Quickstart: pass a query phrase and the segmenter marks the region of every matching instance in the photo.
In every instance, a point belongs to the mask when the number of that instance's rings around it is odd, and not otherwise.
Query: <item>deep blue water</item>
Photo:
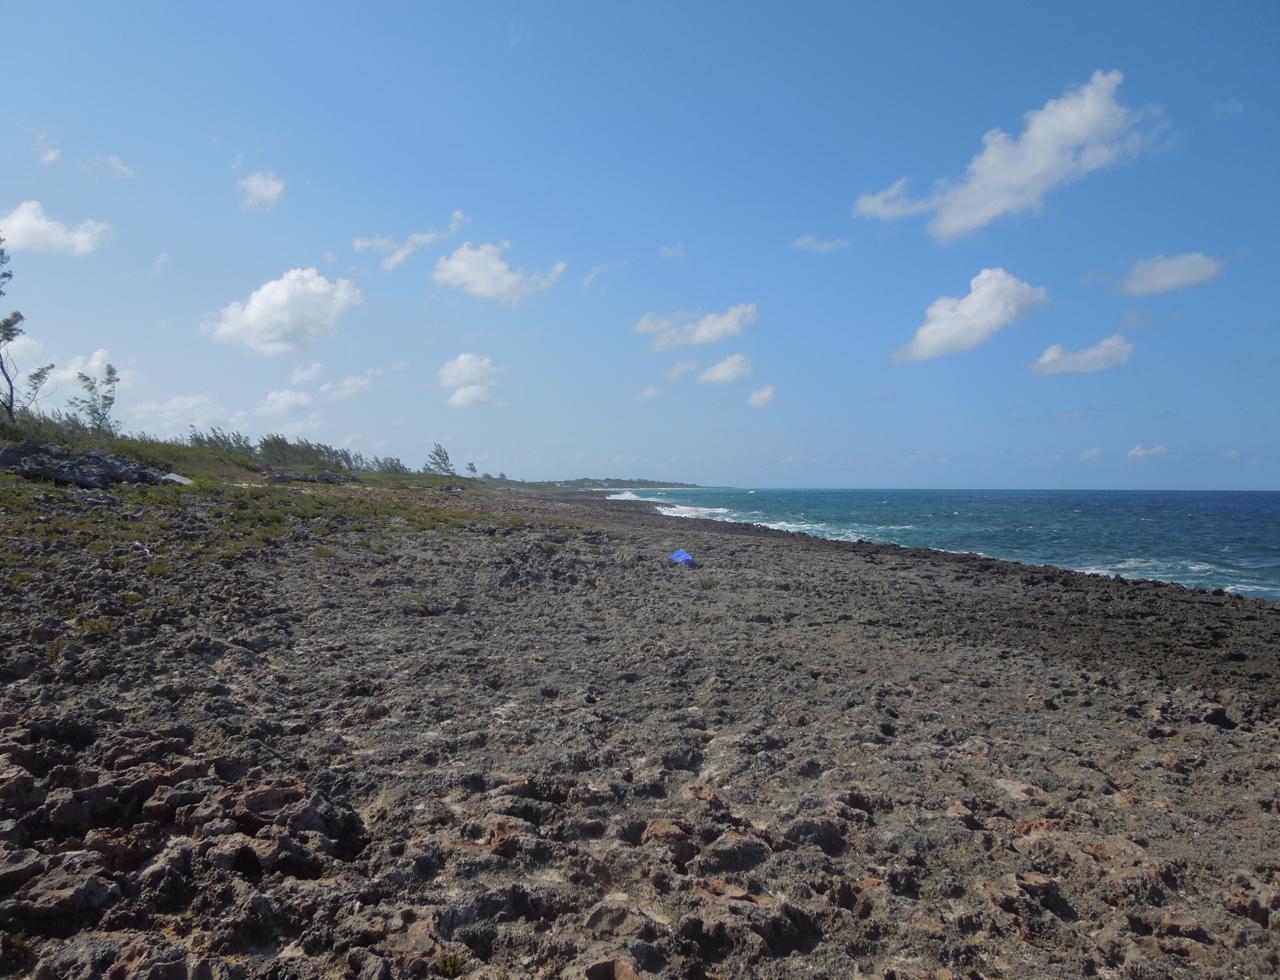
[[[865,540],[962,552],[1132,578],[1160,579],[1200,588],[1221,588],[1246,596],[1280,600],[1280,492],[1008,491],[894,490],[760,490],[708,488],[704,489],[637,490],[615,495],[658,501],[667,514],[756,524],[841,540]]]

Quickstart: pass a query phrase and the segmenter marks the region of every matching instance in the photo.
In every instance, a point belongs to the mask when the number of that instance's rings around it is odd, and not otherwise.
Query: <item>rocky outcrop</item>
[[[488,518],[417,531],[402,518],[345,530],[307,509],[295,524],[267,505],[282,535],[224,559],[200,560],[250,518],[236,499],[183,494],[156,518],[133,500],[106,507],[75,490],[32,489],[31,535],[9,534],[0,586],[0,913],[1,973],[42,978],[543,978],[1193,976],[1270,976],[1280,967],[1280,873],[1273,840],[1280,799],[1280,609],[1257,601],[1067,574],[1028,588],[1017,565],[867,545],[843,545],[609,513],[495,493]],[[710,589],[665,560],[679,537],[709,568]],[[331,498],[279,490],[277,501]]]
[[[327,470],[318,472],[294,471],[269,471],[263,475],[269,483],[278,484],[302,482],[335,485],[360,482],[356,476]]]
[[[29,479],[42,480],[89,489],[106,490],[114,483],[135,483],[156,485],[169,482],[186,483],[192,482],[173,473],[166,473],[125,457],[97,451],[76,451],[54,444],[40,445],[30,442],[0,444],[0,470],[12,472]]]

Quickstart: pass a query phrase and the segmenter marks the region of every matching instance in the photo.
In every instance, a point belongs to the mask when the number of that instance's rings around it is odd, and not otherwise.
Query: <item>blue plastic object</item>
[[[689,568],[695,567],[695,561],[693,557],[682,549],[676,551],[670,556],[672,561]]]

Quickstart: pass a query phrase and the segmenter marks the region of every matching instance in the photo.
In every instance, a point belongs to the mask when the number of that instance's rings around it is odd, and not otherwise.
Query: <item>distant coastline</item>
[[[631,486],[608,499],[650,502],[665,516],[750,524],[834,540],[864,541],[994,557],[1034,565],[1048,565],[1091,574],[1167,582],[1280,602],[1280,493],[1260,491],[1220,492],[1182,491],[863,490],[696,488],[655,488]]]

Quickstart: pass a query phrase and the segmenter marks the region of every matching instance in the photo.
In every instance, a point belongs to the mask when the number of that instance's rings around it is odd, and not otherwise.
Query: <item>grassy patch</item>
[[[8,582],[10,588],[16,591],[29,582],[35,580],[38,576],[33,572],[22,570],[13,572],[9,575]]]
[[[458,953],[442,953],[436,961],[435,968],[438,975],[448,978],[455,978],[463,976],[467,971],[468,966],[466,957]]]
[[[97,617],[83,620],[80,625],[81,632],[85,637],[103,638],[112,634],[116,627],[116,622],[109,618]]]

